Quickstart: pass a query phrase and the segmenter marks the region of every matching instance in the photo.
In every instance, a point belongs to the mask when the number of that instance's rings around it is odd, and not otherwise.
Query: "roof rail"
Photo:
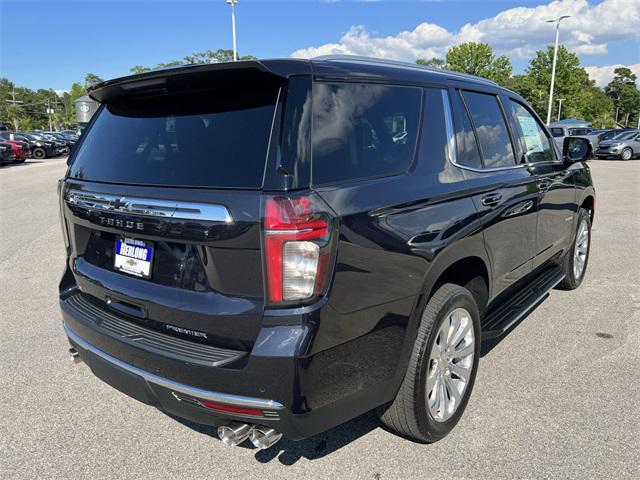
[[[455,78],[468,79],[496,86],[500,86],[495,82],[488,79],[460,72],[432,67],[408,62],[373,57],[339,54],[335,55],[323,55],[311,58],[311,60],[330,61],[359,62],[364,63],[385,65],[429,71],[429,72],[448,76]]]

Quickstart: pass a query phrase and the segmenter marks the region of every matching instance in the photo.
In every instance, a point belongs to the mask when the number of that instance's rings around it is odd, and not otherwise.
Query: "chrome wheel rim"
[[[574,262],[573,266],[575,279],[580,279],[584,271],[587,259],[589,243],[589,232],[586,220],[582,220],[580,224],[576,238],[574,254]]]
[[[448,421],[455,413],[463,399],[472,373],[474,359],[475,341],[472,316],[465,308],[457,308],[446,316],[439,330],[431,349],[427,374],[426,391],[428,408],[434,420],[438,422]]]
[[[631,151],[628,149],[624,149],[622,153],[622,159],[627,160],[629,160],[631,157]]]

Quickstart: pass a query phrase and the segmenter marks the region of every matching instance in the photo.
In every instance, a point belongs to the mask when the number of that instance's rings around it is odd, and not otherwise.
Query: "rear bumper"
[[[358,384],[354,389],[355,373],[345,352],[357,351],[362,339],[337,346],[314,355],[301,356],[298,349],[282,349],[268,353],[260,349],[271,340],[283,345],[296,335],[300,335],[297,342],[310,342],[314,332],[305,327],[292,327],[264,328],[251,352],[239,361],[221,366],[204,366],[152,352],[108,335],[89,318],[84,317],[70,307],[66,299],[61,299],[64,329],[71,345],[96,376],[120,391],[146,404],[151,405],[169,414],[200,424],[219,426],[233,420],[272,427],[292,440],[300,440],[329,429],[392,400],[400,380],[394,377],[381,378],[379,372],[361,371],[356,374],[369,378],[368,385]],[[199,401],[205,401],[243,409],[260,410],[259,414],[223,412],[204,407]],[[379,348],[379,339],[374,344]]]

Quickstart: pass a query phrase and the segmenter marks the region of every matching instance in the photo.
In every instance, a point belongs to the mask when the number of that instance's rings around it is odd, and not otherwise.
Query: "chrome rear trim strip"
[[[112,365],[116,366],[142,378],[149,383],[153,384],[200,399],[235,406],[261,409],[280,410],[285,407],[277,401],[221,393],[190,386],[171,380],[141,369],[120,360],[102,351],[90,343],[80,337],[64,323],[64,329],[69,339],[84,350],[90,351]]]
[[[223,205],[203,203],[181,202],[135,197],[124,197],[108,194],[88,192],[82,192],[68,191],[65,196],[65,201],[70,205],[93,210],[142,216],[160,217],[185,220],[199,220],[232,224],[233,220],[227,208]]]

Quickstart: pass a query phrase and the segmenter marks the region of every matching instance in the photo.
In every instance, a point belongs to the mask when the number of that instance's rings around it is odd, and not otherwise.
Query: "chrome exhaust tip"
[[[82,360],[80,356],[79,357],[79,352],[74,348],[69,348],[70,361],[73,363],[77,364],[82,362]]]
[[[253,429],[253,426],[245,423],[232,422],[228,424],[218,427],[217,432],[220,439],[226,446],[235,446],[240,444],[248,438]]]
[[[250,433],[249,438],[252,443],[256,448],[261,449],[267,449],[274,445],[282,438],[283,434],[279,432],[272,428],[257,426],[252,429]]]

